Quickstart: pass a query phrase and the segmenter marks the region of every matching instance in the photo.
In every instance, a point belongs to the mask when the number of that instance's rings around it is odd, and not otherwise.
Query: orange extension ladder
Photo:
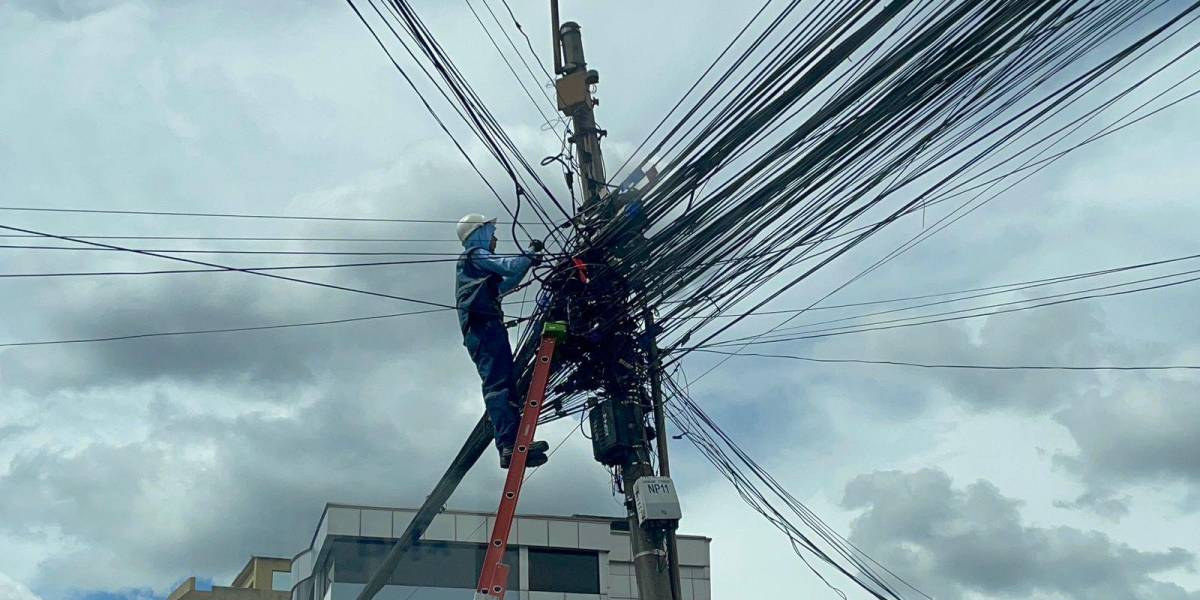
[[[566,324],[558,322],[544,323],[542,339],[539,346],[514,448],[493,529],[490,538],[474,600],[501,600],[505,594],[510,570],[510,566],[502,562],[507,546],[526,469],[529,446],[533,441],[545,396],[554,352],[556,345],[566,334]]]

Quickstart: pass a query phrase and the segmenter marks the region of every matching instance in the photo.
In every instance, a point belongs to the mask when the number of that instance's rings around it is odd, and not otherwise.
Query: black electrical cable
[[[142,333],[97,337],[17,342],[0,343],[0,348],[24,347],[54,345],[68,345],[180,336],[217,334],[224,333],[261,331],[309,327],[370,321],[441,312],[454,309],[437,308],[416,311],[306,322],[255,326]]]
[[[449,261],[457,260],[460,252],[364,251],[320,251],[298,250],[244,250],[183,248],[181,249],[135,249],[140,252],[168,254],[268,255],[273,256],[414,256],[447,257]],[[29,245],[0,245],[0,249],[93,252],[133,251],[134,249],[115,247],[88,247]],[[60,239],[83,241],[96,238],[74,238],[63,235]],[[497,254],[497,256],[516,256],[520,254]]]
[[[0,229],[10,231],[41,236],[91,246],[126,252],[130,253],[230,271],[235,271],[272,279],[361,294],[443,308],[455,308],[453,305],[343,286],[339,285],[296,278],[269,272],[251,270],[223,265],[176,256],[156,253],[149,251],[122,247],[104,243],[84,240],[27,229],[4,225],[0,225]]]
[[[692,252],[693,257],[694,256],[698,254],[696,252]]]
[[[516,17],[512,9],[507,0],[501,0],[512,20],[515,27],[524,38],[532,59],[535,64],[537,64],[551,86],[554,82],[554,76],[547,70],[534,49],[531,40]],[[537,75],[534,75],[535,80]]]
[[[67,237],[83,239],[182,241],[277,241],[310,242],[365,243],[416,243],[420,242],[437,243],[445,242],[459,245],[460,241],[450,238],[404,238],[382,237],[367,238],[357,237],[279,237],[257,236],[209,236],[115,235],[79,235],[71,234]],[[0,238],[40,238],[41,236],[18,234],[3,234]]]
[[[976,203],[993,189],[1039,169],[1080,146],[1130,124],[1124,118],[1064,151],[1056,147],[1151,78],[1142,78],[1112,94],[1099,95],[1099,86],[1146,60],[1152,50],[1191,27],[1196,6],[1123,0],[1103,4],[1048,0],[1032,7],[1004,1],[927,3],[909,2],[887,7],[849,0],[817,3],[807,14],[791,13],[794,2],[768,23],[713,87],[702,95],[651,152],[659,173],[633,196],[645,218],[643,257],[628,263],[629,294],[610,296],[612,324],[647,306],[662,308],[668,346],[685,352],[690,336],[703,332],[709,340],[715,323],[758,314],[762,304],[737,314],[729,311],[770,285],[772,298],[830,264],[899,219],[961,195]],[[579,394],[560,398],[565,414],[583,410]],[[575,246],[578,251],[610,241],[603,237]],[[1130,112],[1135,122],[1163,109]],[[798,277],[779,277],[804,265]]]
[[[552,113],[557,110],[557,102],[547,93],[546,88],[555,88],[554,79],[544,67],[532,47],[532,43],[513,14],[506,1],[505,6],[518,32],[523,36],[530,51],[533,61],[539,65],[545,77],[545,81],[540,81],[539,75],[534,72],[501,22],[488,0],[479,0],[491,16],[497,27],[508,42],[514,54],[522,64],[534,83],[541,91],[543,97]],[[549,118],[546,125],[557,133],[556,125],[565,125],[566,121],[565,117],[556,117],[552,123]]]
[[[1200,365],[1091,365],[1087,366],[1069,365],[997,365],[950,363],[920,363],[907,361],[854,359],[803,356],[783,354],[759,353],[737,353],[706,349],[699,349],[700,352],[734,356],[756,357],[786,359],[818,363],[898,366],[928,369],[942,369],[1008,371],[1020,370],[1053,371],[1156,371],[1183,370],[1200,370]]]
[[[744,346],[783,342],[903,328],[1006,314],[1099,298],[1112,297],[1168,288],[1200,281],[1200,275],[1182,280],[1125,290],[1080,296],[1018,307],[1000,309],[995,311],[967,314],[961,314],[975,309],[962,309],[907,319],[890,320],[860,325],[834,328],[825,331],[821,330],[775,338],[738,340],[700,345],[689,348],[689,350],[730,345]],[[1015,301],[990,306],[1004,306],[1026,301]],[[915,322],[896,322],[911,320]]]
[[[510,177],[518,193],[529,188],[518,169],[533,179],[539,188],[559,209],[565,218],[570,218],[549,189],[537,174],[440,46],[409,4],[401,0],[387,0],[383,3],[389,8],[389,14],[409,36],[412,42],[439,75],[441,84],[422,66],[422,70],[448,101],[454,104],[455,109]],[[395,37],[416,60],[416,56],[376,6],[374,0],[368,0]],[[548,222],[548,215],[535,202],[533,206],[543,223]]]
[[[73,271],[22,273],[0,273],[0,278],[9,279],[32,278],[89,277],[159,275],[172,274],[234,272],[233,268],[201,268],[199,269],[178,269],[131,271],[127,270],[115,271]],[[306,270],[355,268],[368,267],[456,262],[458,259],[429,259],[427,260],[390,261],[304,265],[288,265],[257,267],[240,267],[236,270],[257,271]]]
[[[542,107],[529,91],[525,84],[524,80],[518,73],[491,33],[490,29],[486,26],[484,22],[469,0],[464,0],[468,8],[483,31],[517,83],[547,126],[553,128],[554,126],[550,118],[545,113]],[[549,96],[545,98],[549,103]],[[521,58],[519,54],[517,58]]]
[[[1088,273],[1084,273],[1045,280],[1017,284],[999,289],[932,301],[904,307],[881,310],[787,327],[777,327],[769,334],[760,334],[741,339],[767,339],[771,335],[780,335],[786,331],[793,331],[817,326],[844,322],[950,304],[1055,285],[1182,261],[1193,260],[1197,256],[1186,256],[1177,258]],[[1100,286],[1031,298],[985,305],[944,313],[937,313],[937,316],[990,308],[1000,307],[1117,288],[1200,273],[1200,269],[1190,269],[1157,276],[1138,279]],[[876,324],[903,321],[921,317],[906,317],[877,322]],[[804,312],[804,308],[788,312]],[[826,330],[833,330],[844,328],[840,326]]]
[[[937,302],[904,308],[903,310],[994,295],[1011,293],[1032,288],[1058,284],[1158,266],[1200,259],[1200,253],[1183,256],[1144,262],[1123,266],[1016,282],[910,296],[872,300],[832,305],[762,311],[755,313],[734,313],[724,312],[718,317],[765,316],[780,314],[791,314],[810,311],[830,310],[906,302],[951,296],[955,298]],[[860,318],[882,313],[869,313],[848,318]]]
[[[685,437],[730,481],[746,503],[787,536],[798,557],[829,587],[844,598],[843,594],[805,558],[805,553],[811,554],[836,570],[875,598],[903,598],[898,586],[903,586],[926,598],[930,597],[895,573],[889,570],[840,535],[788,491],[727,435],[689,396],[671,377],[664,377],[664,383],[670,399],[665,405],[671,418],[685,433]],[[799,526],[785,514],[785,510],[791,512],[800,522]],[[849,569],[838,562],[834,555],[839,556],[849,564]],[[775,502],[782,502],[783,508],[775,506]],[[775,496],[775,501],[768,498],[768,494]],[[802,531],[801,526],[806,527],[809,533]]]
[[[458,224],[458,219],[424,219],[353,217],[240,213],[191,212],[169,211],[69,208],[18,206],[0,206],[0,211],[95,214],[213,218],[315,221],[381,223],[426,224]],[[498,221],[498,224],[511,224],[507,221]]]

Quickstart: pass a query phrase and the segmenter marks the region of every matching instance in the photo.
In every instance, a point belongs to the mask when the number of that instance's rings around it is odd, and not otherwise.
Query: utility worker
[[[531,245],[533,253],[503,257],[494,255],[497,240],[495,236],[495,219],[488,219],[479,214],[467,214],[457,224],[457,235],[465,250],[456,263],[456,306],[465,346],[481,377],[485,407],[494,429],[495,443],[499,451],[501,469],[508,469],[520,419],[519,406],[522,400],[517,390],[512,351],[503,319],[501,296],[517,286],[533,265],[540,263],[541,243],[535,240]],[[526,464],[531,468],[547,463],[548,445],[542,440],[531,444]]]

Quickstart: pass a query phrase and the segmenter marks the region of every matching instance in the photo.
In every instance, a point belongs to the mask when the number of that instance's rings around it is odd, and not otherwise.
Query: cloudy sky
[[[162,597],[187,575],[227,584],[249,554],[292,556],[304,546],[326,501],[414,507],[419,503],[481,411],[478,384],[450,312],[417,317],[269,332],[158,338],[107,343],[0,348],[0,600]],[[1197,375],[1183,371],[1097,372],[948,371],[736,357],[692,386],[693,397],[800,498],[873,557],[937,598],[1200,599],[1200,402]],[[9,0],[0,4],[0,179],[5,207],[50,207],[449,219],[500,210],[342,1]],[[850,302],[994,285],[1197,253],[1196,104],[1186,103],[1077,152],[835,297]],[[412,305],[232,273],[2,279],[0,343],[321,320],[411,310]],[[1200,364],[1196,288],[1180,287],[982,319],[781,345],[773,350],[820,357],[998,364]],[[563,17],[583,22],[589,62],[602,73],[598,114],[610,160],[622,160],[748,17],[753,7],[727,2],[566,2]],[[685,505],[684,531],[713,537],[713,591],[717,597],[836,597],[806,571],[779,533],[760,520],[685,442],[672,452]],[[378,237],[433,241],[376,243],[161,241],[145,247],[314,251],[455,252],[452,226],[53,214],[0,210],[0,224],[68,235]],[[422,2],[421,14],[529,157],[554,153],[557,147],[462,3]],[[605,474],[575,434],[522,496],[526,511],[620,514]],[[452,299],[450,265],[435,263],[314,272],[313,279],[445,302]],[[113,253],[2,248],[0,273],[170,269],[171,263]],[[911,222],[830,268],[828,275],[780,299],[777,308],[806,305],[919,229]],[[457,508],[491,510],[502,473],[489,461],[476,468],[450,503]],[[511,1],[539,51],[548,47],[544,2]],[[241,267],[342,262],[346,257],[220,256]],[[543,436],[557,444],[575,424],[558,421]],[[700,356],[684,364],[694,374],[714,361]]]

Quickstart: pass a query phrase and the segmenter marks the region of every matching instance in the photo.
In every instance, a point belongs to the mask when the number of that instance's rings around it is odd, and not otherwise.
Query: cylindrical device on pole
[[[563,69],[565,73],[570,73],[587,68],[582,44],[580,26],[572,20],[561,25],[559,31],[563,55]]]
[[[601,130],[597,127],[594,117],[593,108],[596,102],[588,90],[589,86],[598,81],[598,73],[586,69],[580,26],[574,22],[566,22],[559,29],[559,38],[563,59],[563,76],[557,83],[560,107],[564,113],[572,118],[573,135],[571,140],[574,144],[581,177],[580,183],[584,209],[589,212],[602,199],[607,181],[600,144]]]

